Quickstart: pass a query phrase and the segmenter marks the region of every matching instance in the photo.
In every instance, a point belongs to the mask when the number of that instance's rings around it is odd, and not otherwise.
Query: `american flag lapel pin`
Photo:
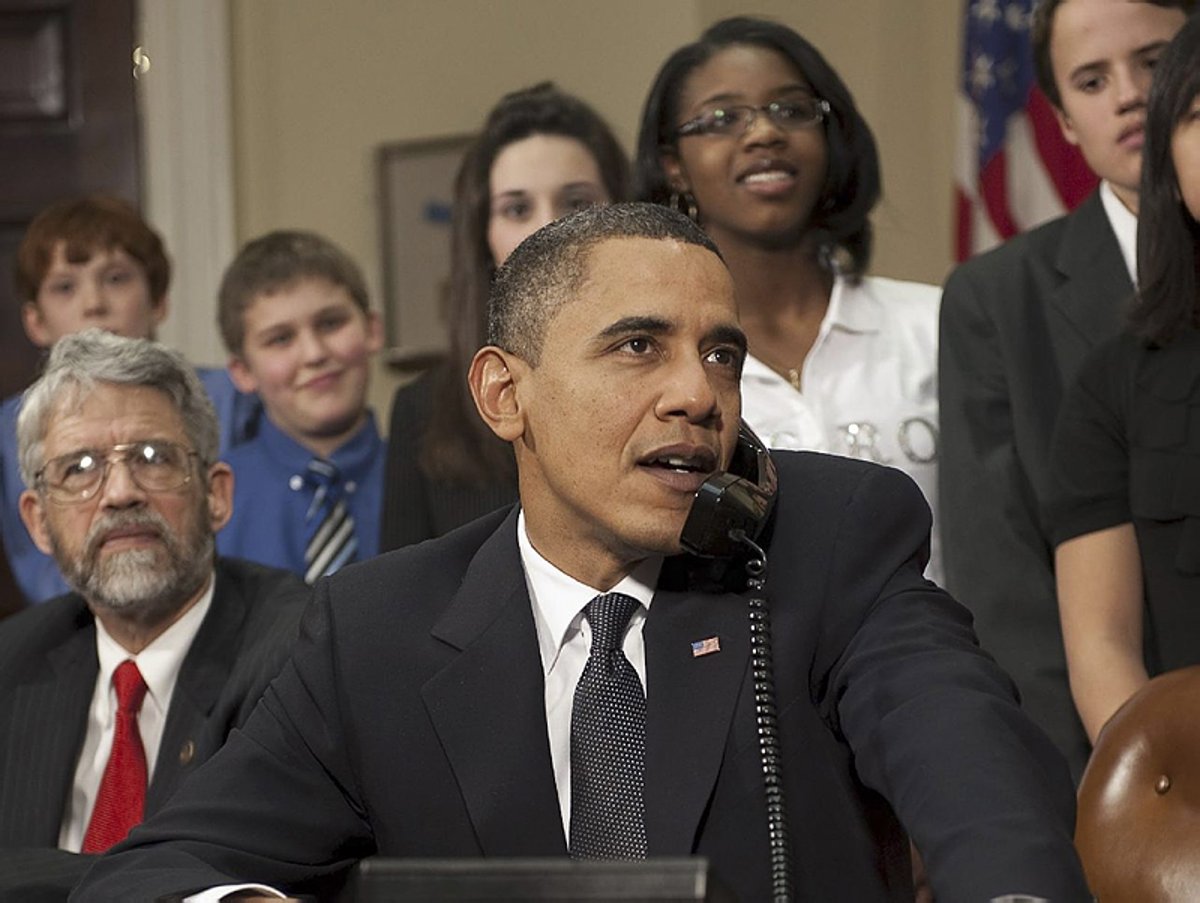
[[[693,657],[699,657],[720,651],[720,642],[719,637],[714,636],[705,639],[693,641],[691,644],[692,653]]]

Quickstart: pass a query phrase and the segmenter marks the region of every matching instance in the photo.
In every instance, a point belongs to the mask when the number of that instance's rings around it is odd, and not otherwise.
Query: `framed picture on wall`
[[[451,217],[454,179],[472,135],[442,138],[381,144],[377,152],[384,293],[384,318],[389,364],[400,370],[417,370],[426,368],[443,354],[447,344],[446,302],[450,269]]]

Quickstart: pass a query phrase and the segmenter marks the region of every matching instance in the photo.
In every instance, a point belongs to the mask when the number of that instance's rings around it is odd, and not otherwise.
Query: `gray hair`
[[[522,241],[501,267],[492,286],[488,312],[488,342],[537,366],[547,325],[561,306],[575,294],[587,275],[587,255],[594,246],[608,239],[637,238],[672,240],[705,248],[722,260],[719,250],[703,230],[685,216],[663,206],[645,203],[625,203],[594,206],[546,225]]]
[[[180,414],[188,440],[205,466],[216,461],[219,447],[219,426],[214,408],[195,371],[179,353],[153,340],[126,338],[94,328],[61,338],[53,347],[43,374],[25,394],[17,423],[18,452],[21,476],[26,485],[32,488],[35,476],[45,463],[43,459],[46,433],[53,415],[67,405],[80,403],[99,383],[154,388],[169,397]]]

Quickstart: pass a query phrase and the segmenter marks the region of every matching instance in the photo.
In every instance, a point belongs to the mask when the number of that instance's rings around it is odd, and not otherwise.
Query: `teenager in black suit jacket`
[[[1056,108],[1064,136],[1078,147],[1103,184],[1074,212],[959,266],[947,280],[942,301],[939,347],[939,387],[942,443],[939,479],[947,587],[973,611],[982,643],[1016,679],[1027,712],[1049,733],[1067,757],[1077,779],[1091,750],[1071,702],[1056,603],[1051,547],[1038,510],[1047,493],[1050,438],[1063,392],[1091,349],[1118,331],[1133,291],[1133,265],[1144,109],[1154,61],[1181,25],[1193,0],[1155,0],[1151,2],[1048,0],[1037,7],[1032,28],[1038,84]]]
[[[703,479],[729,464],[737,436],[745,339],[737,323],[732,281],[710,240],[686,218],[656,205],[613,205],[574,215],[536,232],[510,258],[493,288],[491,342],[474,360],[469,378],[480,414],[514,449],[520,477],[521,509],[497,513],[433,541],[346,569],[320,585],[296,652],[245,728],[162,812],[96,865],[73,897],[80,901],[138,898],[257,880],[300,891],[363,856],[567,856],[573,764],[560,694],[563,662],[590,636],[580,611],[589,596],[615,588],[641,600],[621,646],[645,687],[644,827],[649,855],[702,854],[744,901],[770,897],[765,795],[756,739],[747,614],[738,565],[722,585],[705,562],[680,554],[680,530]],[[1017,707],[1009,679],[976,644],[967,612],[921,575],[928,555],[930,513],[909,478],[873,464],[801,453],[780,457],[778,503],[766,534],[785,788],[798,899],[871,901],[912,898],[904,822],[923,851],[936,896],[953,901],[1027,892],[1063,902],[1089,898],[1072,846],[1073,794],[1062,758]],[[583,599],[553,629],[547,617],[564,596]]]
[[[17,433],[28,489],[22,498],[23,513],[37,545],[51,555],[76,591],[20,613],[0,624],[0,898],[64,899],[92,859],[78,852],[96,845],[90,829],[112,744],[111,674],[124,661],[135,661],[149,687],[137,719],[139,738],[149,767],[143,812],[157,812],[186,776],[218,749],[232,728],[243,723],[290,648],[308,594],[303,584],[285,572],[231,559],[213,563],[213,535],[229,515],[231,476],[227,466],[217,461],[217,425],[212,407],[192,370],[179,356],[152,342],[120,338],[93,330],[62,339],[53,350],[44,376],[27,392]]]

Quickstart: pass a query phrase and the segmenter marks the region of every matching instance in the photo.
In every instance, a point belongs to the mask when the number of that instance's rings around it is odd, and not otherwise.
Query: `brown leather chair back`
[[[1120,708],[1101,733],[1079,787],[1075,841],[1092,890],[1100,903],[1193,903],[1200,900],[1200,665],[1166,673],[1152,680]]]

